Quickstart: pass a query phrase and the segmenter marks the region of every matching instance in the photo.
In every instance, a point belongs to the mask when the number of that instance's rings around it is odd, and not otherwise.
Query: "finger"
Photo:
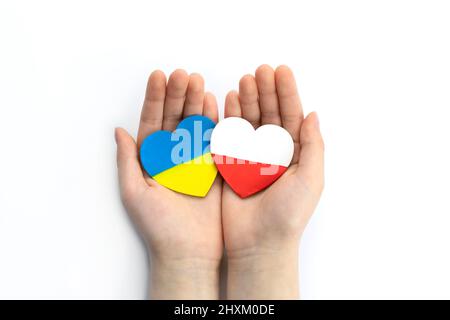
[[[204,97],[204,81],[201,75],[196,73],[190,74],[187,90],[186,96],[186,100],[184,105],[183,118],[195,114],[200,115],[202,114]]]
[[[276,88],[278,95],[279,106],[281,117],[282,125],[291,135],[295,143],[294,160],[298,160],[299,150],[299,142],[301,123],[303,119],[303,112],[294,76],[291,70],[286,66],[279,66],[275,72],[275,76]]]
[[[182,118],[183,110],[186,94],[187,89],[189,81],[189,76],[184,70],[178,69],[171,74],[168,81],[166,90],[166,94],[164,106],[163,119],[162,129],[164,130],[173,131],[176,127]]]
[[[280,110],[279,112],[278,100],[275,82],[275,75],[273,70],[270,66],[266,65],[262,65],[258,67],[255,73],[255,77],[258,89],[259,99],[259,103],[261,111],[261,121],[262,125],[267,124],[272,124],[281,125]]]
[[[255,79],[252,75],[246,75],[242,77],[239,83],[239,100],[242,112],[242,117],[248,121],[256,128],[260,125],[260,108],[258,102],[258,92],[257,85]]]
[[[124,201],[130,201],[143,190],[143,188],[147,186],[138,159],[137,147],[132,137],[122,128],[116,128],[115,133],[115,138],[117,145],[117,164],[119,176],[119,182],[121,194]]]
[[[218,106],[217,101],[215,97],[212,93],[207,92],[204,97],[203,106],[203,115],[209,118],[215,122],[216,124],[218,121]]]
[[[242,115],[239,99],[239,94],[235,91],[230,91],[227,95],[225,100],[225,104],[224,111],[225,118],[230,117],[241,117]]]
[[[314,111],[306,117],[302,123],[300,134],[300,147],[301,147],[298,165],[296,173],[302,180],[309,189],[316,193],[320,193],[323,187],[324,173],[324,143],[320,132],[318,116]]]
[[[166,78],[164,73],[159,70],[155,70],[150,76],[148,80],[144,103],[142,108],[137,140],[139,146],[147,136],[156,131],[161,130],[162,126],[164,104],[166,88]]]

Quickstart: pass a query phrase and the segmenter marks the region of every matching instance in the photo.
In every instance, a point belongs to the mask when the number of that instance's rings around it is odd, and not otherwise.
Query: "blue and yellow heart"
[[[155,132],[147,137],[143,142],[140,149],[140,157],[141,163],[145,171],[155,180],[160,184],[170,189],[181,193],[199,197],[205,197],[213,183],[217,174],[217,170],[213,160],[209,149],[211,133],[215,126],[215,122],[204,116],[194,115],[186,118],[180,122],[175,131],[171,132],[163,130]]]

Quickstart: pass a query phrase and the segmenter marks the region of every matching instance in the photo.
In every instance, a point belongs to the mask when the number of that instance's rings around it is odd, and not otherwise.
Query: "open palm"
[[[198,198],[174,192],[160,185],[143,172],[140,166],[138,158],[138,148],[145,137],[158,130],[164,130],[173,131],[184,117],[195,114],[202,114],[217,122],[218,117],[217,104],[213,95],[204,92],[203,78],[197,74],[188,75],[184,70],[177,70],[171,74],[166,85],[166,77],[160,70],[152,73],[149,79],[138,132],[137,145],[129,134],[124,129],[117,129],[116,138],[118,145],[118,158],[119,178],[121,193],[126,209],[141,231],[150,249],[152,256],[156,259],[188,260],[197,259],[210,263],[214,266],[218,266],[223,253],[223,243],[220,208],[222,185],[220,177],[217,178],[207,196],[203,198]]]
[[[319,129],[317,116],[314,112],[304,119],[301,105],[294,78],[290,69],[285,66],[280,66],[275,71],[267,65],[263,65],[256,70],[255,76],[247,75],[242,78],[239,85],[239,92],[230,92],[227,96],[225,107],[225,117],[236,116],[248,120],[255,128],[265,124],[274,124],[282,126],[290,133],[294,141],[294,154],[292,162],[287,171],[270,187],[246,199],[242,199],[233,192],[229,186],[225,184],[222,197],[222,217],[225,245],[229,257],[249,255],[259,251],[269,250],[277,250],[288,240],[298,240],[312,213],[319,199],[323,186],[323,143]]]

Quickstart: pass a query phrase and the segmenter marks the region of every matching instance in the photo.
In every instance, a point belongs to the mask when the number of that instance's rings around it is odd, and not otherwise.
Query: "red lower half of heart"
[[[237,194],[242,198],[248,197],[269,186],[279,178],[287,169],[287,167],[282,166],[249,161],[245,160],[221,155],[213,154],[214,161],[218,170],[227,183],[233,190]]]

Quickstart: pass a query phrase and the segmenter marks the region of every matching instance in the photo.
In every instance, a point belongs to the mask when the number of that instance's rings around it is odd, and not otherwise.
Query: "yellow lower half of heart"
[[[205,197],[212,185],[217,174],[217,169],[212,158],[211,153],[205,153],[203,155],[181,164],[177,165],[158,174],[153,177],[158,183],[170,189],[181,193],[199,197]]]

